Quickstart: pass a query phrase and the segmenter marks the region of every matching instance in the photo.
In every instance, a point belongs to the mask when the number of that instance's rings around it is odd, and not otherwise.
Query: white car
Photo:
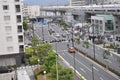
[[[54,35],[59,38],[61,36],[59,35],[61,34],[57,33]]]

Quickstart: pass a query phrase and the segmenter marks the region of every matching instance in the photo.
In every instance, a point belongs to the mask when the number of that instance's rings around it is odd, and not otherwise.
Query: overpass
[[[70,11],[74,13],[77,12],[78,13],[80,11],[84,11],[86,13],[95,13],[96,14],[97,13],[102,14],[100,13],[104,14],[102,13],[107,14],[120,15],[120,5],[118,4],[110,4],[108,5],[93,5],[79,6],[53,6],[41,7],[41,11],[52,11],[50,12],[54,11],[52,12],[57,11],[55,12],[59,11],[57,12],[63,12]]]

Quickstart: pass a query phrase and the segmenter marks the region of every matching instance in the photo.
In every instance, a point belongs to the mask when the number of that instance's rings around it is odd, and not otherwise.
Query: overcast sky
[[[69,0],[22,0],[26,3],[32,5],[32,4],[35,5],[33,4],[42,5],[56,5],[56,4],[60,5],[67,4]]]

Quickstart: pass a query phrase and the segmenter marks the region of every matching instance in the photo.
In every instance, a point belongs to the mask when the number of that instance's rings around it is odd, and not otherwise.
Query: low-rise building
[[[117,35],[120,35],[120,25],[119,27],[120,23],[119,24],[120,19],[119,18],[112,15],[106,15],[98,14],[95,16],[91,16],[92,31],[94,31],[94,35],[98,36],[99,35],[103,35],[109,38],[111,38],[115,40],[120,41],[120,37]]]

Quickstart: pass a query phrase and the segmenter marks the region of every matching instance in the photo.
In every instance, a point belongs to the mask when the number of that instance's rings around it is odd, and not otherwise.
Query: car
[[[64,34],[62,34],[62,37],[66,37],[66,35]]]
[[[60,34],[58,33],[57,33],[54,35],[58,38],[60,38]]]
[[[69,53],[75,53],[76,52],[74,48],[72,47],[71,46],[68,50]]]

